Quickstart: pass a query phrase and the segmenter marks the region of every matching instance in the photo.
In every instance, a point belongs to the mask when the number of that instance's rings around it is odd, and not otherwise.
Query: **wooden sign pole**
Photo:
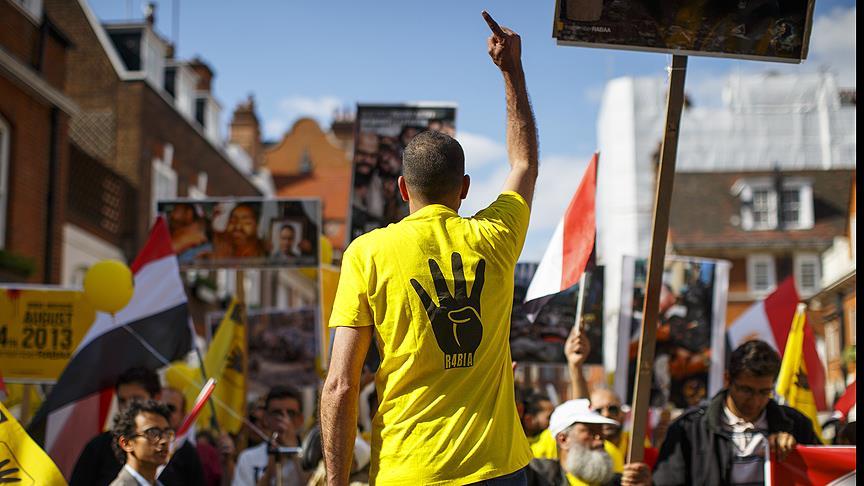
[[[662,144],[655,200],[649,261],[647,271],[646,293],[644,299],[642,323],[633,396],[632,416],[632,430],[626,463],[643,462],[647,419],[653,368],[660,297],[669,223],[669,216],[674,179],[680,121],[684,103],[684,89],[687,60],[687,56],[673,55],[670,77],[664,138]]]

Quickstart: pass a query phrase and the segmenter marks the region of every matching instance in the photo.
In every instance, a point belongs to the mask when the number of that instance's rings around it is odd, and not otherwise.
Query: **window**
[[[177,197],[177,173],[172,169],[173,147],[171,144],[166,144],[163,153],[163,159],[153,159],[152,188],[151,194],[153,213],[155,216],[158,201],[163,200],[172,199]]]
[[[776,220],[777,206],[776,195],[774,191],[769,189],[757,189],[753,191],[752,208],[752,213],[753,229],[774,229],[776,226]]]
[[[12,131],[4,118],[0,115],[0,249],[6,248],[6,211],[9,206],[9,143],[12,136]]]
[[[22,9],[33,21],[37,22],[41,22],[42,14],[43,9],[42,0],[13,0],[12,3]]]
[[[786,230],[805,230],[813,227],[813,205],[812,182],[806,179],[793,177],[787,177],[782,180],[782,188],[778,194],[776,183],[773,179],[765,177],[740,180],[732,187],[732,193],[741,198],[741,220],[743,229],[756,231],[781,229]]]
[[[11,130],[9,125],[1,115],[0,117],[0,249],[5,248],[6,224],[6,220],[8,205],[8,179],[10,160],[10,148]]]
[[[773,290],[776,284],[776,277],[775,262],[772,255],[762,254],[756,254],[748,256],[747,267],[747,276],[749,291],[756,294],[765,294]]]
[[[795,254],[795,275],[796,286],[801,296],[806,298],[816,293],[821,287],[821,278],[820,259],[818,254],[811,254]]]

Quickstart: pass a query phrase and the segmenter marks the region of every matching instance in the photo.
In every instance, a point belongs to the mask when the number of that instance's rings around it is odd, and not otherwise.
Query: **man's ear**
[[[464,200],[467,196],[469,190],[470,184],[470,176],[466,174],[466,175],[463,176],[462,186],[460,194],[460,199]]]
[[[729,388],[731,381],[728,371],[724,371],[724,377],[723,375],[724,383],[724,388]]]
[[[398,176],[397,182],[399,190],[401,197],[404,202],[409,202],[409,195],[407,185],[404,176]]]
[[[560,433],[555,436],[556,442],[559,448],[563,450],[568,450],[569,446],[568,435],[564,433]]]
[[[122,450],[128,453],[129,453],[133,452],[134,448],[131,441],[127,438],[121,436],[118,440],[119,445],[121,449]]]

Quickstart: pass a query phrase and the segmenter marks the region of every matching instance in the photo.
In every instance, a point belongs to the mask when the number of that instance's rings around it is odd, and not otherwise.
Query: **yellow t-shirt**
[[[541,433],[533,437],[528,437],[529,444],[534,458],[543,459],[558,459],[557,442],[548,429],[544,429]]]
[[[399,222],[358,237],[345,251],[330,326],[372,326],[382,361],[375,380],[380,405],[373,419],[371,479],[375,484],[467,484],[512,473],[527,465],[532,456],[516,412],[509,342],[515,264],[522,248],[529,221],[529,206],[519,194],[505,191],[488,207],[469,219],[442,205],[428,205]]]

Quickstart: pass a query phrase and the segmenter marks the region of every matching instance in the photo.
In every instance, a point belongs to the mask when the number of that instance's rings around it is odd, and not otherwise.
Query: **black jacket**
[[[113,436],[109,430],[96,436],[87,444],[77,462],[69,482],[69,486],[107,486],[117,477],[123,465],[118,461],[112,449]],[[174,453],[169,463],[159,477],[159,481],[166,486],[204,486],[203,471],[196,449],[188,441]]]
[[[731,441],[730,433],[723,429],[722,419],[727,390],[723,390],[714,397],[708,405],[688,411],[671,424],[660,451],[653,475],[653,481],[656,486],[672,486],[697,484],[709,486],[729,484],[734,446]],[[810,419],[790,407],[782,406],[771,400],[766,409],[766,417],[769,433],[787,432],[794,436],[798,444],[818,444],[819,440],[814,431]]]

